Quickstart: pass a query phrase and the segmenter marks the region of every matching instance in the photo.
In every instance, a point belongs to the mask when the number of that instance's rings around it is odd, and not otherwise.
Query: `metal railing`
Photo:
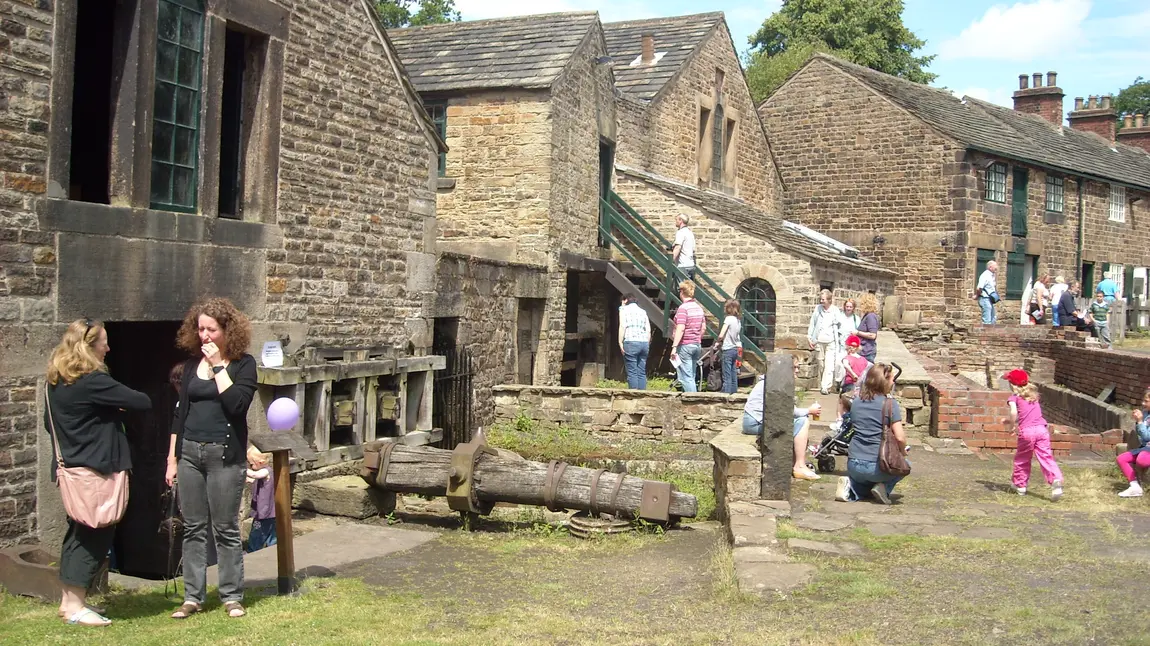
[[[675,265],[668,251],[673,245],[649,223],[612,191],[600,200],[601,214],[599,227],[601,236],[635,266],[650,283],[658,287],[663,298],[664,329],[668,329],[674,310],[682,303],[674,286],[687,278]],[[725,318],[724,303],[731,298],[714,280],[696,266],[693,280],[696,285],[695,300],[720,323]],[[744,329],[742,335],[744,351],[764,361],[766,352],[746,335],[747,324],[769,339],[770,331],[759,320],[743,316]],[[706,331],[717,338],[719,330],[709,319],[706,324]]]

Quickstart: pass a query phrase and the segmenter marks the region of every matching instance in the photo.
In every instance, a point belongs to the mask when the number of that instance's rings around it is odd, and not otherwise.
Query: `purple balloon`
[[[274,400],[269,407],[267,411],[267,419],[269,427],[274,431],[285,431],[291,429],[297,422],[299,418],[299,409],[295,401],[285,397]]]

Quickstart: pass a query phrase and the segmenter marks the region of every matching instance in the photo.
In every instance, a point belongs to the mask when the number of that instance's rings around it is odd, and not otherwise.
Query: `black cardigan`
[[[240,359],[229,363],[225,369],[233,382],[232,386],[219,395],[224,413],[236,434],[234,442],[230,437],[224,453],[225,464],[240,464],[246,457],[248,431],[247,413],[257,388],[257,370],[255,358],[245,353]],[[178,403],[174,413],[171,433],[176,437],[175,450],[177,459],[181,456],[183,428],[189,406],[188,388],[200,362],[201,358],[192,358],[186,362],[182,377]]]
[[[105,475],[132,469],[129,443],[122,429],[122,409],[130,411],[148,411],[153,405],[148,395],[126,387],[103,371],[95,371],[82,376],[70,385],[61,380],[55,386],[48,384],[47,390],[52,420],[46,408],[44,416],[44,427],[51,434],[54,427],[65,467],[87,467]],[[50,470],[55,480],[55,467]],[[57,459],[53,448],[53,463]]]

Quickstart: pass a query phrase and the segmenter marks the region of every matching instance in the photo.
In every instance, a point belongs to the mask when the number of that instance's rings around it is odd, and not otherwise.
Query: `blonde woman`
[[[62,461],[66,467],[86,467],[105,475],[132,470],[129,442],[122,430],[121,421],[124,411],[148,411],[152,405],[147,395],[124,386],[108,375],[104,360],[110,348],[104,324],[90,319],[77,319],[69,325],[60,343],[52,352],[47,371],[45,426],[58,444]],[[108,626],[111,621],[86,605],[86,592],[112,546],[116,526],[92,528],[69,519],[61,550],[59,566],[62,595],[59,613],[70,624],[88,626]]]
[[[878,305],[877,297],[872,293],[866,293],[859,300],[859,308],[861,315],[861,320],[855,333],[860,339],[860,353],[872,364],[876,362],[877,350],[877,335],[880,328],[879,320],[877,315]]]

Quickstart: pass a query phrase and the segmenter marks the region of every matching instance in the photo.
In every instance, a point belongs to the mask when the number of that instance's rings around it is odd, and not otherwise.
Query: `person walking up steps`
[[[1143,497],[1143,490],[1137,478],[1135,468],[1150,469],[1150,387],[1144,394],[1141,407],[1131,412],[1135,423],[1136,439],[1138,443],[1138,447],[1123,453],[1117,457],[1117,464],[1129,483],[1128,488],[1118,494],[1122,498]]]
[[[1019,368],[1002,375],[1011,384],[1014,394],[1009,398],[1010,414],[1009,422],[1018,436],[1018,441],[1014,461],[1012,481],[1013,487],[1019,495],[1025,495],[1030,475],[1032,456],[1036,456],[1042,471],[1051,489],[1051,500],[1057,501],[1063,494],[1062,486],[1063,476],[1053,456],[1047,422],[1043,417],[1036,385],[1029,383],[1029,375]]]

